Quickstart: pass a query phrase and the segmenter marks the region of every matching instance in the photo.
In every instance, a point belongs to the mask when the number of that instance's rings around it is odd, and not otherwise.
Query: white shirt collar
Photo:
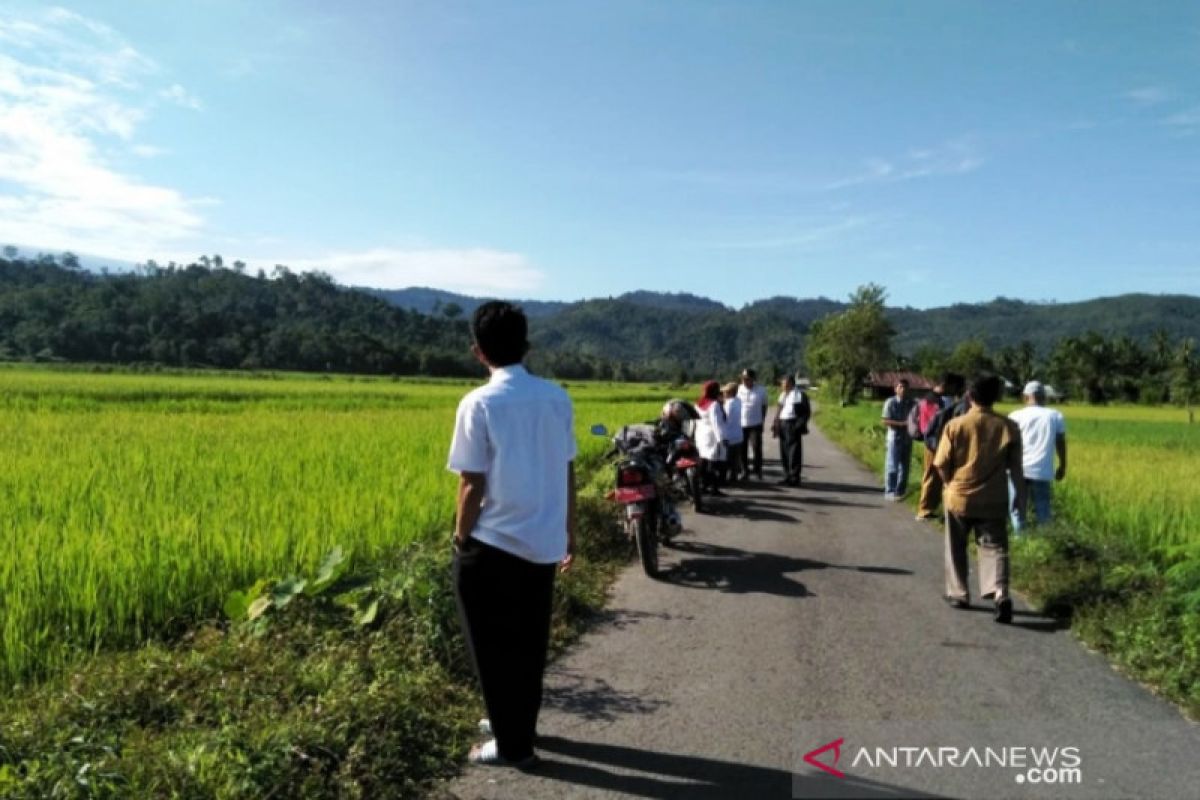
[[[489,383],[494,383],[508,381],[517,378],[526,376],[528,374],[525,368],[521,363],[500,367],[493,368],[489,379]]]

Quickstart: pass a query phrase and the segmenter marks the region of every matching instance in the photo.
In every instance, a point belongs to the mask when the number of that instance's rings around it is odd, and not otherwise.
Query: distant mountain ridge
[[[458,307],[464,315],[469,315],[481,304],[495,298],[475,297],[427,287],[409,287],[404,289],[392,290],[365,288],[361,289],[386,300],[393,305],[408,310],[431,315],[442,313],[445,308],[452,304]],[[674,310],[704,312],[708,311],[729,310],[724,304],[688,293],[663,293],[639,290],[623,294],[614,299],[638,306]],[[520,305],[529,318],[544,318],[561,312],[586,300],[573,302],[556,301],[510,300]]]
[[[636,291],[615,297],[566,302],[518,301],[531,317],[540,320],[533,333],[535,343],[552,348],[573,348],[587,355],[643,362],[662,355],[661,349],[682,337],[693,337],[714,329],[723,331],[727,341],[742,341],[738,352],[746,352],[755,329],[772,340],[770,352],[803,347],[802,338],[783,335],[805,333],[814,321],[845,309],[848,304],[822,297],[806,299],[778,296],[755,301],[736,310],[710,299],[689,294]],[[1029,341],[1043,354],[1064,337],[1095,331],[1108,336],[1127,336],[1144,343],[1159,329],[1174,337],[1200,337],[1200,297],[1185,295],[1156,295],[1136,293],[1069,303],[1036,303],[1001,297],[985,303],[961,303],[935,308],[888,307],[888,316],[896,330],[895,350],[910,355],[923,346],[950,348],[962,340],[977,338],[993,349]],[[484,299],[430,289],[413,288],[393,291],[369,290],[399,307],[430,314],[452,302],[469,315]],[[727,351],[727,343],[713,341],[715,350]]]

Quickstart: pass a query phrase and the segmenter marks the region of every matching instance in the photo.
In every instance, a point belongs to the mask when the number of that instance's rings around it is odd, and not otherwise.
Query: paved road
[[[493,768],[472,768],[437,794],[461,798],[643,797],[654,798],[898,796],[1081,797],[1200,797],[1200,737],[1175,709],[1121,676],[1052,621],[1019,607],[1012,627],[995,625],[985,604],[959,612],[942,603],[942,539],[929,524],[915,522],[906,504],[884,504],[877,480],[816,432],[807,438],[803,488],[779,487],[774,463],[766,482],[731,492],[713,516],[686,515],[686,533],[666,556],[667,578],[651,582],[635,566],[618,578],[604,619],[549,671],[539,750],[546,762],[534,775]],[[1078,749],[1081,785],[1047,787],[1025,776],[1029,764],[1013,749],[1028,745]],[[911,768],[886,766],[875,746],[959,748]],[[842,737],[837,778],[800,760],[800,755]],[[979,770],[965,751],[984,754],[987,746],[1005,766]],[[1047,779],[1074,780],[1065,749]],[[813,759],[833,765],[832,749]]]

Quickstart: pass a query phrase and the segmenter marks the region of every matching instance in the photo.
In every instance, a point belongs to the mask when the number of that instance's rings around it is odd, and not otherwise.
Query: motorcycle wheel
[[[688,490],[692,500],[693,507],[696,512],[702,512],[702,490],[699,469],[696,467],[691,467],[686,470],[686,475]]]
[[[645,574],[652,578],[656,578],[658,573],[658,559],[656,535],[646,516],[633,521],[635,540],[641,563]]]

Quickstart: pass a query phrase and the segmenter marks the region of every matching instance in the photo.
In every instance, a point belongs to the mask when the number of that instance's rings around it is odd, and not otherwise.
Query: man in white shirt
[[[763,431],[768,405],[768,397],[766,388],[756,383],[755,370],[747,368],[741,372],[741,382],[737,394],[741,404],[741,415],[740,422],[743,434],[741,461],[744,473],[743,477],[748,479],[752,466],[756,478],[761,480],[763,472],[763,454],[762,449]],[[749,454],[753,448],[753,463]]]
[[[1067,467],[1067,452],[1065,420],[1059,411],[1045,407],[1045,387],[1039,381],[1030,381],[1023,389],[1025,406],[1009,415],[1020,427],[1022,439],[1023,467],[1027,496],[1032,503],[1037,522],[1045,523],[1051,520],[1051,481],[1064,479]],[[1012,515],[1014,530],[1023,530],[1025,522],[1021,514],[1014,510]],[[1058,457],[1058,469],[1054,467],[1055,452]]]
[[[802,436],[807,433],[807,426],[811,413],[810,403],[802,391],[797,388],[795,378],[789,374],[783,378],[776,416],[772,428],[773,435],[780,438],[780,453],[784,476],[780,483],[790,486],[800,486],[802,466]]]
[[[460,475],[454,543],[454,580],[460,615],[484,697],[492,739],[470,752],[472,763],[530,768],[538,763],[533,748],[548,643],[555,571],[569,568],[573,553],[575,490],[573,463],[576,453],[571,402],[562,388],[529,374],[521,363],[528,348],[526,319],[521,309],[495,300],[479,307],[472,319],[473,354],[491,371],[490,382],[468,393],[459,404],[447,467]]]

